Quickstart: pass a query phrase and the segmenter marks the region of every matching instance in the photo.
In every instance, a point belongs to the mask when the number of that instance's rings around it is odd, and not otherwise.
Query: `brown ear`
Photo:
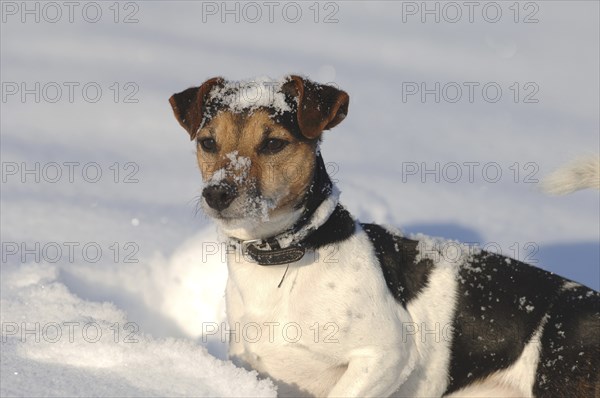
[[[199,87],[193,87],[171,96],[169,100],[176,118],[182,127],[184,127],[190,135],[191,140],[195,139],[197,132],[201,125],[204,115],[203,105],[207,95],[215,85],[221,85],[225,80],[220,77],[216,77],[206,81]]]
[[[282,90],[289,93],[298,99],[297,114],[297,120],[302,134],[309,139],[314,139],[320,136],[323,130],[332,128],[341,122],[347,116],[349,101],[349,97],[347,93],[332,86],[319,84],[295,75],[291,75],[288,82],[283,85]]]

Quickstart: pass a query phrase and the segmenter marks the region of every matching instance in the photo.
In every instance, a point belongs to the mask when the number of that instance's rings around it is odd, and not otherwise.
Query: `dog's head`
[[[197,158],[205,185],[202,194],[202,204],[206,213],[220,222],[225,231],[240,238],[260,238],[289,227],[298,219],[308,192],[314,179],[318,156],[318,145],[322,132],[339,124],[347,114],[349,98],[346,93],[334,87],[315,83],[298,76],[290,76],[281,80],[259,79],[243,82],[229,82],[217,77],[208,80],[199,87],[194,87],[173,95],[169,100],[177,119],[197,144]]]

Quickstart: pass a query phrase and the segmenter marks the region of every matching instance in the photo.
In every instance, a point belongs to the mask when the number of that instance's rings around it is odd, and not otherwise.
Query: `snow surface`
[[[62,283],[57,281],[58,267],[46,264],[28,264],[3,271],[1,320],[3,327],[2,396],[102,396],[106,395],[141,396],[276,396],[272,381],[258,380],[256,373],[250,373],[209,355],[205,348],[192,341],[172,338],[155,339],[139,331],[138,326],[129,322],[125,314],[112,303],[87,301],[75,295]]]
[[[66,7],[57,24],[2,13],[0,66],[2,82],[47,87],[37,103],[33,95],[8,95],[3,85],[0,120],[2,168],[1,217],[1,396],[255,396],[276,394],[271,384],[227,362],[221,337],[202,333],[205,328],[224,319],[225,252],[209,219],[194,210],[202,185],[189,137],[178,125],[166,100],[174,93],[218,75],[237,81],[253,76],[298,74],[339,86],[351,95],[347,119],[326,135],[321,148],[328,170],[343,192],[339,200],[358,218],[396,226],[409,234],[422,233],[472,243],[530,262],[596,289],[600,287],[599,193],[588,190],[557,198],[541,193],[535,181],[580,155],[599,151],[599,2],[582,1],[536,2],[538,23],[521,23],[533,9],[522,9],[516,24],[510,2],[500,2],[504,15],[499,23],[486,23],[478,7],[471,24],[466,8],[459,23],[421,21],[420,14],[402,21],[403,2],[337,2],[315,16],[312,2],[302,3],[302,18],[294,24],[285,21],[278,7],[270,23],[266,7],[259,22],[235,21],[233,16],[202,12],[212,2],[136,2],[138,23],[115,23],[112,2],[100,2],[104,15],[97,24],[84,21],[78,8],[70,24]],[[95,343],[82,340],[79,328],[72,343],[64,322],[101,326],[103,339]],[[403,86],[433,88],[437,82],[448,90],[437,103],[432,95],[403,95]],[[501,86],[503,95],[498,102],[483,101],[480,88],[491,81]],[[125,343],[126,329],[114,343],[115,323],[122,329],[128,321],[136,328],[137,343]],[[81,88],[92,81],[102,88],[98,102],[85,101]],[[103,251],[95,263],[81,249],[92,242]],[[452,81],[463,87],[463,97],[455,103],[444,100],[454,94]],[[479,83],[473,103],[468,100],[465,82]],[[98,167],[103,177],[92,183],[81,176],[85,166],[90,177]],[[62,98],[55,102],[45,100],[54,96],[52,81],[62,88]],[[61,178],[52,183],[53,161],[61,168]],[[22,337],[22,323],[41,327]],[[78,82],[72,102],[65,82]],[[60,324],[63,335],[54,343],[50,333]],[[8,254],[15,247],[40,254]],[[537,86],[536,103],[523,102]],[[120,8],[120,21],[135,9]],[[77,162],[71,181],[67,162]],[[58,245],[63,251],[57,260],[52,256]],[[453,182],[457,164],[463,176]],[[337,22],[322,23],[333,12]],[[503,175],[496,181],[492,172],[499,168]],[[78,244],[69,258],[68,243]],[[515,81],[520,93],[515,103]]]

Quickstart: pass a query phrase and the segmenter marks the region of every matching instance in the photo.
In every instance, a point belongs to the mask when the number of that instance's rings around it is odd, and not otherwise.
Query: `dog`
[[[274,380],[280,396],[327,396],[338,397],[391,396],[414,397],[600,397],[600,294],[584,286],[519,261],[455,243],[458,255],[444,256],[438,241],[424,236],[410,237],[380,225],[360,223],[339,203],[339,192],[328,176],[319,146],[323,132],[341,123],[348,113],[349,97],[345,91],[292,74],[277,81],[264,78],[236,83],[216,77],[169,98],[175,117],[197,145],[197,158],[204,184],[201,200],[204,211],[215,220],[227,243],[228,273],[226,308],[230,338],[229,355],[233,362]]]

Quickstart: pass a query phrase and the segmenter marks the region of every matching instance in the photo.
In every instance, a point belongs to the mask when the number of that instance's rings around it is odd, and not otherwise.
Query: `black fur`
[[[334,211],[326,222],[316,230],[310,232],[308,236],[301,242],[301,246],[310,249],[315,249],[347,239],[355,232],[355,221],[344,207],[338,204]],[[326,168],[321,155],[319,153],[316,158],[315,170],[312,183],[305,196],[300,206],[304,207],[304,212],[293,228],[295,232],[305,226],[321,203],[331,195],[333,187],[331,180],[327,173]]]
[[[355,231],[355,221],[347,210],[343,206],[338,205],[325,224],[305,238],[302,245],[309,248],[316,249],[348,239]]]
[[[462,267],[459,273],[459,284],[449,373],[450,377],[447,393],[460,389],[470,383],[507,367],[517,360],[525,346],[541,323],[550,301],[559,289],[563,282],[559,277],[515,260],[508,260],[500,255],[484,252],[475,256],[469,264]]]
[[[565,279],[530,265],[492,253],[483,252],[474,256],[470,262],[459,270],[459,284],[449,371],[449,383],[446,393],[451,393],[495,372],[507,368],[517,360],[537,329],[544,324],[541,342],[542,349],[534,389],[535,396],[594,396],[575,393],[582,379],[598,381],[599,355],[594,358],[593,345],[598,351],[600,315],[598,311],[598,294],[584,287],[564,291]],[[585,364],[586,374],[577,374],[567,370],[578,363]],[[557,341],[557,323],[564,335],[561,341]],[[591,363],[595,364],[595,374],[589,375]],[[562,361],[551,361],[562,354]],[[541,388],[549,388],[544,395]],[[560,343],[561,352],[555,352]],[[583,351],[583,356],[576,357]]]
[[[541,338],[542,348],[534,388],[535,397],[600,397],[600,297],[598,293],[581,286],[562,292],[556,296],[549,309],[549,318]]]
[[[362,224],[362,227],[367,234],[374,247],[376,255],[381,266],[383,274],[389,289],[393,296],[405,307],[409,301],[416,297],[422,289],[427,286],[429,275],[433,267],[433,262],[428,259],[416,260],[418,242],[416,241],[392,234],[382,227],[375,224]]]
[[[316,210],[321,204],[326,199],[330,196],[333,190],[333,184],[326,170],[326,167],[322,158],[321,154],[317,154],[312,181],[307,191],[301,201],[297,206],[297,208],[305,208],[300,218],[296,223],[293,228],[296,231],[300,230],[310,219]]]

